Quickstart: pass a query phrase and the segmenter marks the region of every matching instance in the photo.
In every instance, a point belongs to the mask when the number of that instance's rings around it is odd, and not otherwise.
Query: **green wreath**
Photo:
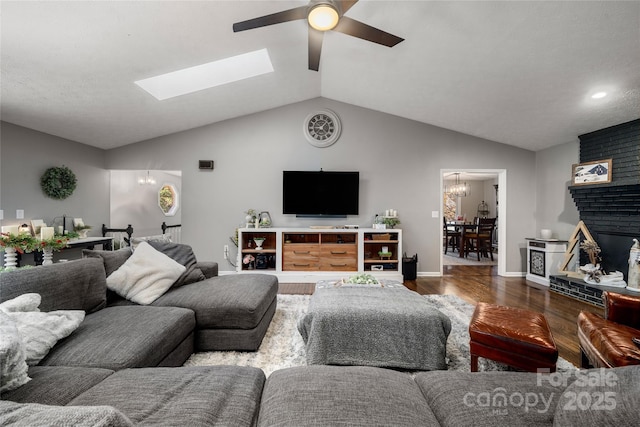
[[[62,200],[70,196],[76,188],[77,179],[74,173],[67,166],[62,166],[60,167],[52,167],[47,169],[42,176],[40,181],[43,192],[50,198]]]

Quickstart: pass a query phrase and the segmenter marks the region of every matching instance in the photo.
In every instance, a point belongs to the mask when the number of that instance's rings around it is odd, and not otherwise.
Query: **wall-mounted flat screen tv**
[[[359,172],[315,171],[283,171],[283,214],[294,214],[301,217],[344,217],[348,215],[357,215],[359,208]]]

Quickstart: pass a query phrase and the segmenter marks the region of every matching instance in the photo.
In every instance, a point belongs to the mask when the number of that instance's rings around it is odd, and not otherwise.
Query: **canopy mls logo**
[[[478,393],[469,392],[464,395],[463,401],[466,406],[471,407],[479,407],[490,408],[493,414],[498,415],[508,415],[508,408],[523,408],[524,412],[535,411],[539,413],[547,413],[549,410],[554,399],[554,392],[547,397],[542,393],[528,392],[524,393],[518,392],[507,393],[507,389],[499,387],[489,391]]]
[[[617,388],[619,380],[616,374],[606,369],[583,371],[578,370],[567,372],[560,372],[550,373],[548,369],[541,369],[537,375],[536,387],[542,387],[548,385],[557,388],[559,392],[515,391],[509,392],[505,387],[499,387],[479,393],[467,392],[463,398],[463,403],[468,407],[486,408],[494,415],[508,415],[510,408],[527,413],[533,411],[542,414],[559,409],[566,411],[614,411],[617,406]],[[554,401],[557,394],[558,400]]]

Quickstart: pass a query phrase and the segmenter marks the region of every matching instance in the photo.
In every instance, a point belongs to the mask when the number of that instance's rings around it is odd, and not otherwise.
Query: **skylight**
[[[182,95],[230,83],[268,73],[274,71],[267,49],[259,50],[208,63],[184,69],[137,81],[135,83],[159,100],[163,100]]]

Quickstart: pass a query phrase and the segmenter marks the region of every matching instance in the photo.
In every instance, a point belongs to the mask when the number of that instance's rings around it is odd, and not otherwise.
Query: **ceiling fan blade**
[[[307,18],[307,13],[308,7],[306,6],[299,7],[259,17],[239,22],[233,24],[233,31],[236,32],[248,30],[280,23]]]
[[[357,0],[341,0],[336,2],[339,3],[341,10],[342,14],[346,13],[353,5],[359,1]]]
[[[319,65],[324,32],[316,30],[310,27],[309,28],[309,37],[308,52],[309,70],[318,71],[319,69]]]
[[[337,26],[333,30],[385,46],[392,47],[404,40],[405,39],[399,37],[345,16],[342,16]]]

